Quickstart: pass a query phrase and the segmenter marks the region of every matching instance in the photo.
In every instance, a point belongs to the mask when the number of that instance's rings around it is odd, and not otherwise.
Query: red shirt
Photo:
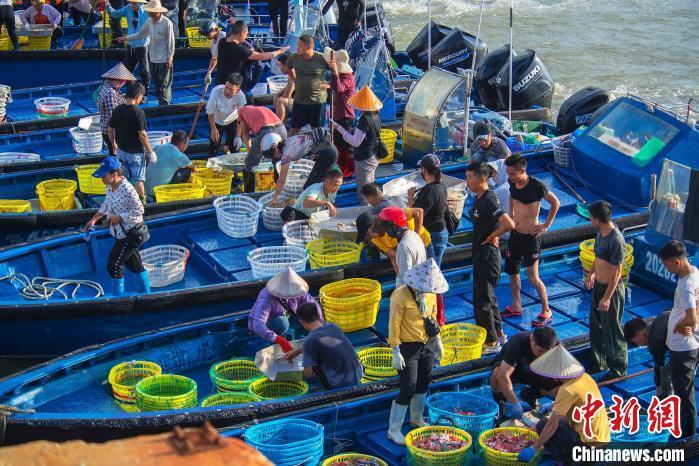
[[[355,109],[346,103],[355,93],[354,78],[352,74],[348,73],[342,73],[337,75],[332,75],[333,105],[333,113],[332,118],[336,121],[343,119],[354,119],[355,115]]]
[[[258,106],[245,106],[238,109],[238,119],[245,122],[248,128],[253,134],[257,134],[263,127],[279,125],[281,121],[276,115],[276,114],[266,107]]]

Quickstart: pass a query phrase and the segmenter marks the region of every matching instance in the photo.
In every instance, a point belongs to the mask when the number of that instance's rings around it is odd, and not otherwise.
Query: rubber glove
[[[243,144],[242,138],[240,136],[236,136],[234,139],[233,146],[233,150],[234,152],[238,152],[241,148]]]
[[[281,336],[277,336],[274,341],[275,343],[279,345],[284,352],[287,353],[293,350],[292,346],[285,338]]]
[[[506,416],[507,416],[513,419],[521,419],[523,415],[523,409],[521,403],[518,401],[514,403],[506,402],[505,407],[506,405]]]
[[[551,411],[553,404],[553,402],[547,402],[549,403],[543,403],[540,407],[538,412],[544,415],[547,414]]]
[[[151,151],[148,155],[149,162],[152,163],[157,163],[157,155],[155,151]]]
[[[400,346],[396,346],[392,348],[392,364],[393,368],[399,371],[405,369],[405,362],[403,357],[400,351]]]
[[[441,338],[438,334],[435,338],[435,349],[434,353],[435,359],[441,360],[444,354],[444,350]]]
[[[518,461],[521,462],[528,463],[535,457],[537,453],[533,446],[530,446],[521,451],[518,455]]]

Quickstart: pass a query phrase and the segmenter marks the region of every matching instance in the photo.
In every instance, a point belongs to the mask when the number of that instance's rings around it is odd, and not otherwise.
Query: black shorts
[[[518,275],[522,262],[526,268],[533,266],[540,259],[541,245],[541,236],[536,236],[528,234],[523,234],[513,230],[508,241],[508,247],[505,257],[505,270],[508,275]]]
[[[307,105],[298,103],[295,101],[292,108],[291,117],[291,128],[301,128],[307,124],[313,127],[323,127],[325,120],[325,104],[313,104]]]
[[[522,384],[542,390],[550,391],[560,385],[558,382],[553,379],[541,376],[533,372],[528,365],[520,363],[516,365],[510,377],[512,384]],[[501,365],[502,360],[495,360],[492,366],[493,370]]]

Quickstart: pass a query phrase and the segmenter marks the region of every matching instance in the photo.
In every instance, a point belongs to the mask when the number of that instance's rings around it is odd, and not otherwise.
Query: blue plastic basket
[[[431,425],[442,425],[455,427],[466,431],[474,438],[478,438],[479,434],[486,430],[492,429],[499,410],[498,405],[490,399],[458,392],[441,392],[430,395],[426,400],[426,404]],[[474,412],[474,415],[464,415],[457,413],[458,410]]]
[[[666,431],[659,433],[654,433],[652,434],[648,432],[648,423],[647,416],[641,415],[639,418],[639,429],[635,434],[630,435],[627,430],[622,430],[622,432],[611,434],[611,443],[666,443],[669,441],[670,433]]]
[[[323,455],[324,447],[324,427],[320,424],[302,419],[291,418],[263,423],[247,429],[244,437],[247,443],[255,448],[277,465],[294,465],[298,464],[317,465]]]

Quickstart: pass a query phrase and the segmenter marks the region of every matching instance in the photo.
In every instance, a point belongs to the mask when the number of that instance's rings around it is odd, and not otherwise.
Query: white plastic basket
[[[68,99],[60,97],[43,97],[35,100],[34,102],[37,111],[41,117],[48,118],[64,116],[68,114],[71,101]]]
[[[0,166],[5,165],[19,163],[37,162],[41,160],[40,155],[35,153],[8,152],[7,152],[3,152],[5,153],[0,153]]]
[[[307,251],[303,248],[295,246],[270,246],[256,249],[248,253],[248,261],[251,267],[253,278],[257,279],[270,277],[290,267],[299,274],[305,270],[308,259]]]
[[[282,233],[285,239],[285,245],[297,246],[305,248],[306,244],[313,240],[317,239],[317,237],[307,220],[297,220],[285,224],[282,229]]]
[[[263,223],[266,229],[273,231],[282,231],[283,225],[283,221],[281,217],[281,213],[285,206],[285,202],[286,198],[283,194],[278,198],[277,205],[282,207],[273,207],[266,205],[272,200],[274,193],[270,193],[258,199],[263,207],[262,216],[263,214]]]
[[[270,94],[275,94],[280,92],[287,86],[288,82],[288,75],[276,75],[267,78],[268,85]]]
[[[304,186],[315,164],[315,161],[306,159],[302,159],[291,163],[289,169],[283,189],[283,194],[290,198],[298,198],[301,193],[303,192]],[[280,164],[278,162],[277,171],[279,172],[280,168]]]
[[[217,198],[214,202],[214,206],[216,211],[218,227],[221,231],[227,235],[234,238],[245,238],[253,236],[257,231],[260,214],[262,210],[262,204],[248,196],[240,195],[235,196],[225,196]]]
[[[160,245],[144,249],[140,253],[144,267],[148,273],[151,287],[164,287],[180,281],[184,278],[186,268],[186,264],[189,257],[189,249],[178,245]]]
[[[569,135],[558,137],[551,139],[554,155],[554,160],[557,165],[564,167],[568,167],[570,163],[571,145],[574,139]]]
[[[87,131],[78,127],[74,127],[69,130],[71,135],[74,151],[78,154],[98,154],[102,151],[103,145],[103,140],[101,131]]]
[[[154,148],[159,145],[171,143],[172,132],[168,131],[147,131],[148,140],[152,148]]]
[[[448,194],[447,201],[449,209],[455,216],[458,220],[462,217],[466,196],[465,192],[458,190],[448,190]]]

